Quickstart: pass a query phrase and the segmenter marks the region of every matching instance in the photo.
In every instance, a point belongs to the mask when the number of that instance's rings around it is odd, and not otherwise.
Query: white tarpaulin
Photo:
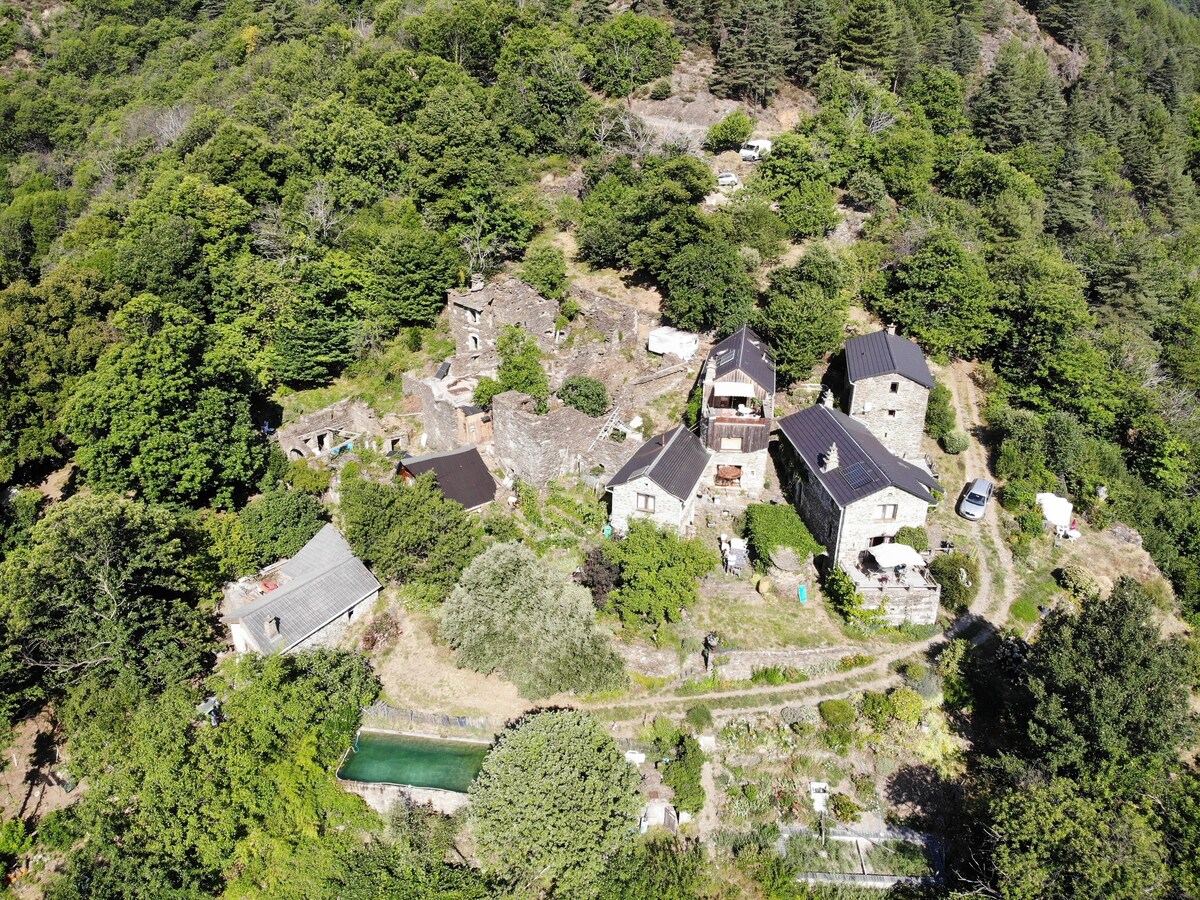
[[[713,387],[715,396],[724,397],[740,397],[749,398],[754,396],[754,388],[752,384],[740,382],[716,382]]]
[[[1068,529],[1072,520],[1073,512],[1073,505],[1068,499],[1051,493],[1037,493],[1036,498],[1037,504],[1042,508],[1045,519],[1056,528]]]
[[[872,555],[881,568],[889,568],[899,565],[924,566],[926,562],[915,549],[905,544],[897,543],[886,543],[870,548],[868,552]]]
[[[650,332],[648,338],[648,350],[653,353],[662,355],[671,354],[688,361],[696,352],[699,344],[698,335],[678,330],[667,326],[654,329]]]

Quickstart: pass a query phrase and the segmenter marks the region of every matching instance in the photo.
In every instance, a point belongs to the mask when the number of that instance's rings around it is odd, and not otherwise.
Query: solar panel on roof
[[[859,489],[874,481],[873,475],[860,463],[855,463],[839,470],[842,476],[852,489]]]

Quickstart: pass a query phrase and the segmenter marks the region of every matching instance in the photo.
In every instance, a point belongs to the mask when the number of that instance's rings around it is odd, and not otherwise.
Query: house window
[[[883,504],[876,507],[876,518],[883,520],[894,520],[897,518],[898,508],[898,504]]]
[[[741,452],[743,448],[743,437],[722,437],[720,440],[720,450],[723,452]]]
[[[481,317],[480,311],[468,308],[467,311],[467,318],[469,323],[474,324],[479,324]]]
[[[892,382],[890,385],[890,393],[899,393],[899,382]]]
[[[469,348],[472,350],[478,350],[480,347],[480,340],[478,335],[473,334],[469,336]]]
[[[897,416],[897,411],[894,409],[889,409],[888,412],[888,416],[893,418]]]
[[[893,539],[885,535],[876,536],[869,539],[869,547],[873,548],[885,544],[893,542]]]
[[[654,495],[638,493],[636,496],[636,509],[641,512],[653,513],[655,510],[655,499]]]

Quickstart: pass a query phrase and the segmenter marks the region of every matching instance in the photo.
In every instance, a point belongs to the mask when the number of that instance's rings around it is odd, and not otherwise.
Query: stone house
[[[474,279],[469,290],[451,290],[448,295],[449,323],[457,354],[464,355],[495,351],[497,337],[506,325],[517,325],[529,332],[544,351],[551,350],[557,343],[557,323],[560,312],[557,301],[543,297],[531,286],[516,278],[507,277],[486,285],[482,279]]]
[[[282,450],[289,460],[316,459],[332,456],[344,451],[365,448],[387,453],[397,449],[405,440],[399,420],[381,419],[363,400],[346,399],[299,418],[294,422],[278,429],[276,437]]]
[[[326,524],[295,556],[267,567],[254,576],[227,585],[224,592],[222,622],[229,625],[232,643],[238,652],[283,653],[337,644],[359,609],[369,609],[381,591],[381,584],[355,555],[346,540],[332,524]]]
[[[904,621],[932,623],[936,617],[940,590],[922,567],[895,566],[887,572],[872,558],[871,549],[891,543],[902,526],[924,527],[929,509],[943,489],[928,471],[893,454],[864,424],[832,408],[832,404],[818,404],[785,417],[779,421],[780,434],[793,451],[796,468],[793,499],[813,536],[825,546],[828,560],[852,576],[868,607],[883,606],[892,625]]]
[[[702,397],[700,423],[700,440],[713,454],[704,480],[708,486],[723,490],[740,490],[755,498],[764,488],[768,459],[767,450],[773,425],[776,368],[773,356],[763,340],[744,324],[740,329],[714,346],[705,363],[701,378]]]
[[[921,445],[929,393],[935,383],[922,352],[916,344],[895,334],[893,327],[885,330],[847,340],[845,346],[847,379],[850,385],[849,410],[851,416],[860,421],[892,452],[905,459],[918,459],[922,457]]]
[[[449,448],[466,444],[475,445],[491,443],[493,436],[493,420],[490,412],[474,405],[473,396],[480,376],[452,373],[452,364],[444,363],[434,376],[422,380],[406,373],[401,380],[405,394],[417,398],[421,406],[421,419],[430,447]]]
[[[625,533],[631,520],[645,519],[683,533],[692,525],[698,492],[712,456],[696,434],[682,425],[647,440],[609,482],[607,489],[611,497],[610,523],[616,532]]]

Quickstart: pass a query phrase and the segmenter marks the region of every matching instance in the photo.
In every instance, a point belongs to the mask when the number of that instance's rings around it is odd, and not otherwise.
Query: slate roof
[[[646,441],[608,483],[608,489],[627,483],[645,475],[666,491],[684,502],[696,491],[711,454],[695,433],[681,425]]]
[[[932,389],[935,383],[922,351],[915,343],[885,330],[849,339],[845,343],[845,351],[848,380],[853,383],[865,378],[888,374],[898,374],[926,387]]]
[[[407,458],[401,462],[402,468],[416,477],[431,471],[435,475],[438,487],[445,496],[470,510],[495,500],[496,482],[474,446],[448,451]]]
[[[380,583],[355,555],[346,540],[332,524],[326,524],[295,556],[271,570],[264,580],[279,582],[278,588],[222,617],[226,623],[241,622],[247,629],[250,639],[262,652],[287,651],[381,588]],[[265,626],[272,617],[278,618],[278,634],[269,638]]]
[[[820,482],[841,508],[890,486],[895,486],[923,500],[932,501],[931,491],[943,491],[939,483],[926,471],[895,456],[861,423],[835,409],[819,404],[791,414],[778,421],[780,431],[803,460],[810,473]],[[838,448],[838,467],[822,473],[821,465],[833,444]]]
[[[716,361],[716,379],[739,370],[770,394],[774,394],[776,369],[773,354],[765,342],[746,324],[714,346],[708,357]]]

